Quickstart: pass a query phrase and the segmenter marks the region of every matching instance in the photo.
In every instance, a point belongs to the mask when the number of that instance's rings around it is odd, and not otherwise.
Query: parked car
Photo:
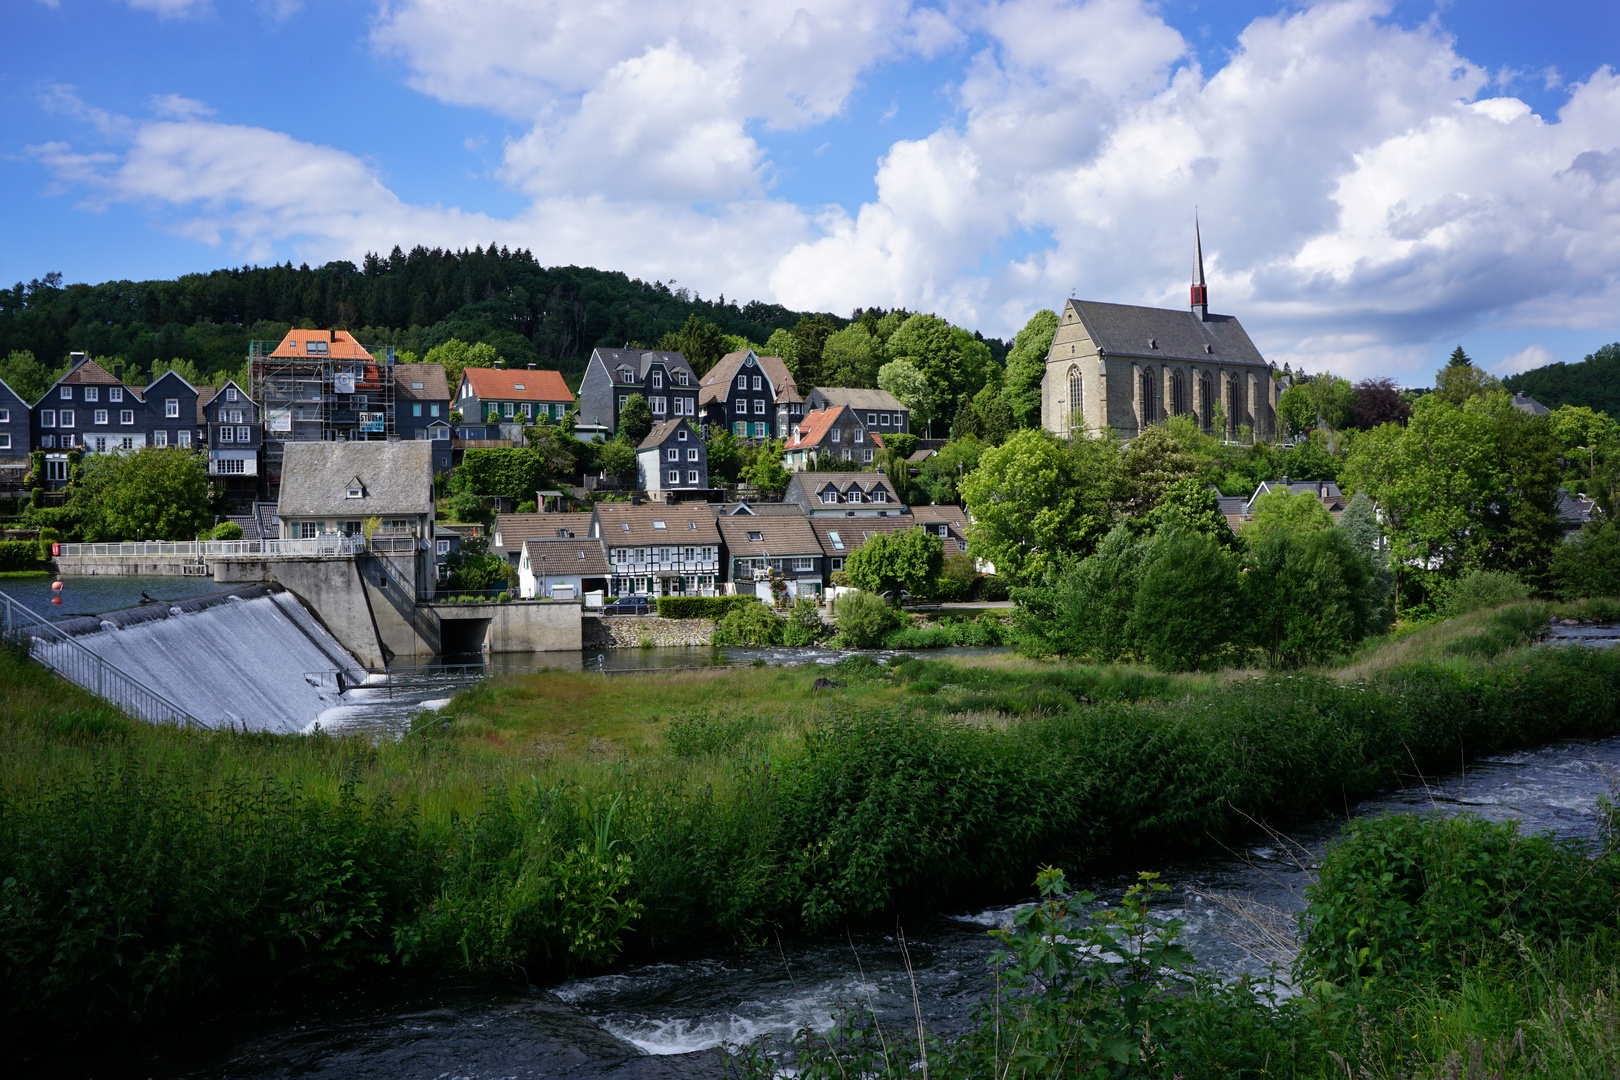
[[[601,609],[603,615],[647,615],[651,610],[653,605],[649,597],[622,597]]]

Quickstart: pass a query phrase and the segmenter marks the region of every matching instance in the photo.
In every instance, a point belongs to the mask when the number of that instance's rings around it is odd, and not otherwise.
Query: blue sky
[[[1503,372],[1554,359],[1574,360],[1620,335],[1620,122],[1620,5],[1592,3],[1224,3],[1028,0],[920,5],[901,0],[649,5],[522,0],[325,0],[9,0],[0,18],[8,48],[0,82],[0,279],[9,282],[60,269],[70,280],[159,277],[251,261],[349,259],[397,244],[527,246],[546,262],[591,264],[734,296],[844,312],[857,304],[908,305],[1002,336],[1065,296],[1171,305],[1184,303],[1193,204],[1201,209],[1215,307],[1238,314],[1271,358],[1422,384],[1456,343]]]

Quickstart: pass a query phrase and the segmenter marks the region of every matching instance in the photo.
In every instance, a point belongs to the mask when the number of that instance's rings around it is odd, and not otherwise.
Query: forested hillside
[[[1557,363],[1509,377],[1504,380],[1504,387],[1513,392],[1527,394],[1548,407],[1555,409],[1563,405],[1583,406],[1615,416],[1620,414],[1620,343],[1607,344],[1577,364]]]
[[[618,272],[576,267],[542,267],[529,251],[490,247],[458,252],[422,249],[367,257],[360,268],[345,260],[316,267],[285,265],[218,270],[169,280],[63,285],[60,273],[0,291],[0,356],[26,350],[49,368],[73,350],[118,359],[145,370],[178,359],[189,360],[204,377],[240,368],[250,339],[279,337],[289,325],[349,329],[367,344],[389,344],[420,355],[450,338],[488,342],[509,361],[580,371],[594,346],[637,342],[650,347],[696,318],[698,325],[763,344],[777,330],[794,330],[808,315],[771,304],[699,297],[670,282],[647,283]],[[818,321],[821,338],[846,322],[825,314]]]

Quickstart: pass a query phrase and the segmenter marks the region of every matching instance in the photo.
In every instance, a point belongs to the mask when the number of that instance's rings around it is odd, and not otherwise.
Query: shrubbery
[[[720,620],[731,611],[762,603],[757,596],[745,595],[711,597],[693,596],[668,596],[657,598],[657,613],[659,617],[670,619],[707,619]]]
[[[1439,613],[1450,618],[1485,608],[1523,601],[1530,597],[1531,588],[1510,572],[1477,569],[1453,582],[1443,593],[1439,605]]]
[[[904,622],[904,616],[875,593],[857,591],[840,596],[835,603],[838,642],[845,647],[858,648],[875,648],[882,645],[887,634]]]
[[[751,602],[745,605],[735,607],[719,621],[712,638],[714,645],[770,647],[782,644],[784,621],[767,606],[757,602]]]
[[[1585,528],[1575,537],[1558,547],[1552,558],[1551,574],[1561,594],[1567,599],[1620,596],[1620,522],[1610,520]]]
[[[230,521],[226,521],[215,525],[208,535],[209,539],[221,541],[236,541],[243,539],[243,530],[239,524]]]
[[[34,541],[12,540],[14,541],[0,541],[0,572],[30,571],[39,569],[40,545]]]

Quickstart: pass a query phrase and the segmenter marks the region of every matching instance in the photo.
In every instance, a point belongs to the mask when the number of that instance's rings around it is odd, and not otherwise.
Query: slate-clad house
[[[704,377],[699,402],[703,423],[724,428],[739,438],[762,439],[771,437],[780,426],[779,413],[791,424],[793,417],[802,412],[803,404],[791,375],[780,357],[758,355],[751,349],[726,354]]]
[[[611,570],[610,594],[614,596],[641,595],[647,596],[712,594],[721,580],[720,535],[708,503],[688,503],[671,506],[634,502],[628,503],[597,503],[593,510],[592,537],[602,542]]]
[[[246,391],[232,380],[216,391],[206,387],[199,395],[199,406],[204,418],[209,459],[208,472],[229,498],[236,494],[250,502],[257,491],[261,471],[259,467],[263,433],[257,406]]]
[[[0,487],[16,488],[21,486],[30,466],[28,454],[32,448],[32,429],[29,405],[5,381],[0,381]]]
[[[575,407],[576,399],[559,372],[550,370],[493,368],[468,368],[463,371],[454,402],[462,415],[463,437],[473,439],[511,437],[500,434],[499,425],[533,426],[539,419],[559,420]],[[481,425],[486,429],[482,435],[475,429]]]
[[[442,364],[401,363],[394,365],[395,393],[395,430],[400,439],[423,440],[432,443],[433,466],[436,474],[448,472],[451,467],[451,428],[449,423],[450,393]]]
[[[648,402],[655,423],[668,419],[695,419],[698,414],[698,381],[683,353],[668,351],[598,348],[593,351],[580,387],[578,424],[601,427],[616,434],[621,410],[631,395],[641,393]]]
[[[812,457],[831,458],[862,463],[872,463],[876,450],[882,448],[881,436],[871,432],[865,424],[863,414],[850,407],[842,405],[808,412],[800,422],[791,429],[789,439],[784,447],[785,465],[791,471],[801,471],[812,467]]]
[[[666,420],[655,425],[639,446],[637,452],[638,487],[652,495],[667,492],[702,490],[708,488],[707,449],[696,428],[685,418]]]
[[[717,525],[721,533],[729,581],[737,584],[739,592],[747,592],[746,586],[757,586],[756,593],[770,598],[766,584],[771,569],[779,572],[787,582],[792,595],[818,595],[823,587],[825,574],[823,553],[814,529],[799,507],[793,504],[775,503],[754,504],[738,503],[715,507]]]
[[[805,400],[805,414],[837,406],[845,406],[860,416],[868,431],[875,434],[909,433],[909,411],[891,394],[880,389],[832,387],[814,387]]]
[[[196,418],[198,409],[198,390],[176,372],[171,370],[161,375],[146,387],[142,394],[145,406],[148,445],[156,447],[174,446],[187,449],[193,448],[201,439]],[[95,409],[91,415],[94,431],[86,430],[86,438],[95,442],[96,452],[102,452],[100,441],[104,415],[111,419],[111,410]]]
[[[793,475],[783,495],[783,501],[796,504],[808,517],[887,517],[903,515],[906,509],[895,495],[892,485],[886,476],[877,472],[798,472]]]
[[[434,539],[435,503],[430,446],[424,441],[307,441],[286,443],[283,475],[276,512],[282,539],[306,539],[326,535],[361,535],[365,520],[374,517],[382,521],[377,537],[417,539],[417,547]]]
[[[66,485],[69,451],[108,452],[121,449],[138,449],[148,444],[150,433],[146,404],[136,389],[124,385],[120,379],[80,352],[71,355],[71,368],[30,408],[34,447],[46,453],[44,487],[55,490]],[[194,393],[191,420],[194,424]]]

